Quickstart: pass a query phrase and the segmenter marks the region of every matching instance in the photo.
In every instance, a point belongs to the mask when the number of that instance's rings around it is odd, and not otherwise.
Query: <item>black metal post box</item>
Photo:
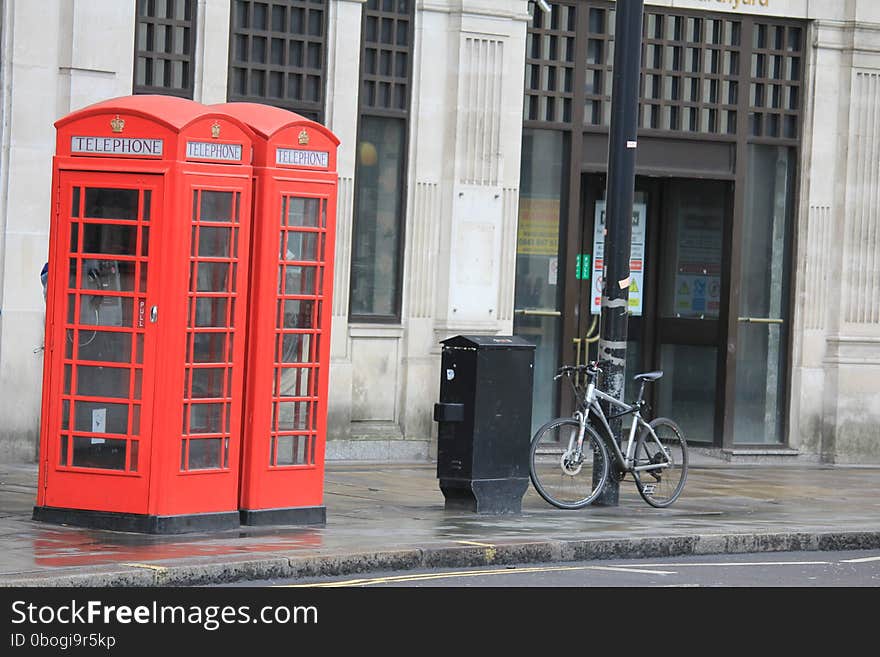
[[[437,474],[447,508],[464,508],[480,513],[519,513],[529,483],[528,456],[530,442],[534,356],[534,345],[517,336],[460,335],[442,341],[440,401],[434,408],[434,420],[438,422],[438,451]]]

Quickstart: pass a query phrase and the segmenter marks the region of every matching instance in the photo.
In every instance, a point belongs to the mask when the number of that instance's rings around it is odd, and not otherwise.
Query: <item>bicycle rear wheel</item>
[[[667,418],[658,418],[648,423],[656,437],[643,428],[638,440],[636,449],[634,467],[663,464],[667,467],[645,470],[634,470],[633,474],[638,492],[645,501],[652,506],[660,508],[669,506],[679,497],[684,487],[687,476],[688,464],[688,456],[687,445],[680,429],[676,423]]]
[[[532,441],[530,451],[530,478],[537,492],[551,505],[564,509],[578,509],[592,503],[602,491],[607,480],[609,469],[607,450],[597,434],[590,426],[586,426],[582,449],[579,458],[570,448],[576,441],[580,425],[574,418],[558,418],[547,423],[537,431]]]

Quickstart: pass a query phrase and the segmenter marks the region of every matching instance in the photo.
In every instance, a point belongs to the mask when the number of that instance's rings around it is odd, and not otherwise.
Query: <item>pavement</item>
[[[33,464],[0,464],[0,586],[193,586],[409,569],[563,562],[573,560],[806,550],[880,549],[880,466],[821,465],[789,459],[792,464],[738,464],[692,452],[692,463],[684,493],[674,505],[666,509],[651,508],[640,499],[630,478],[620,484],[620,504],[565,511],[550,507],[529,485],[519,514],[488,515],[446,508],[433,463],[400,463],[328,462],[325,472],[326,525],[247,528],[221,532],[160,536],[96,530],[32,521],[38,467]]]

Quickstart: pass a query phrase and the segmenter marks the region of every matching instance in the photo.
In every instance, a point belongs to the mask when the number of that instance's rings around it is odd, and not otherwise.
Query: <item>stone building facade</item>
[[[204,103],[263,99],[320,120],[339,137],[339,182],[327,455],[329,459],[428,460],[437,452],[432,406],[438,398],[440,341],[455,334],[519,334],[537,341],[535,421],[557,411],[560,395],[545,396],[554,367],[576,358],[574,346],[589,333],[589,283],[581,290],[572,272],[582,252],[595,258],[589,247],[603,187],[614,3],[597,0],[557,0],[548,16],[525,0],[131,0],[0,0],[0,459],[34,460],[39,431],[44,309],[38,274],[48,252],[53,121],[90,103],[135,92],[180,94]],[[634,367],[664,367],[670,382],[654,401],[668,414],[693,406],[693,443],[732,459],[789,458],[845,463],[880,463],[880,82],[880,4],[867,0],[656,0],[647,2],[639,185],[648,223],[645,287]],[[717,284],[719,309],[694,314],[696,297],[669,297],[690,311],[664,316],[665,261],[685,247],[685,215],[702,209],[718,219],[713,272],[672,272],[674,284]],[[711,394],[697,404],[684,380],[687,359],[706,364]],[[760,312],[748,307],[750,266],[769,288]],[[694,342],[664,337],[666,321],[678,321]],[[550,246],[527,246],[549,226]],[[547,300],[527,295],[531,284],[542,285]],[[767,241],[750,233],[752,224],[769,231]]]

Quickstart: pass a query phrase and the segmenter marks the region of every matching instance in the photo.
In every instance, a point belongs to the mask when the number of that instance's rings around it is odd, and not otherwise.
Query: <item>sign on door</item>
[[[629,312],[637,317],[642,315],[642,292],[644,285],[644,263],[646,224],[646,204],[637,202],[633,207],[632,230],[630,262]],[[591,314],[601,314],[601,305],[602,287],[604,283],[605,201],[596,201],[594,228],[593,253],[593,281],[591,299]]]

